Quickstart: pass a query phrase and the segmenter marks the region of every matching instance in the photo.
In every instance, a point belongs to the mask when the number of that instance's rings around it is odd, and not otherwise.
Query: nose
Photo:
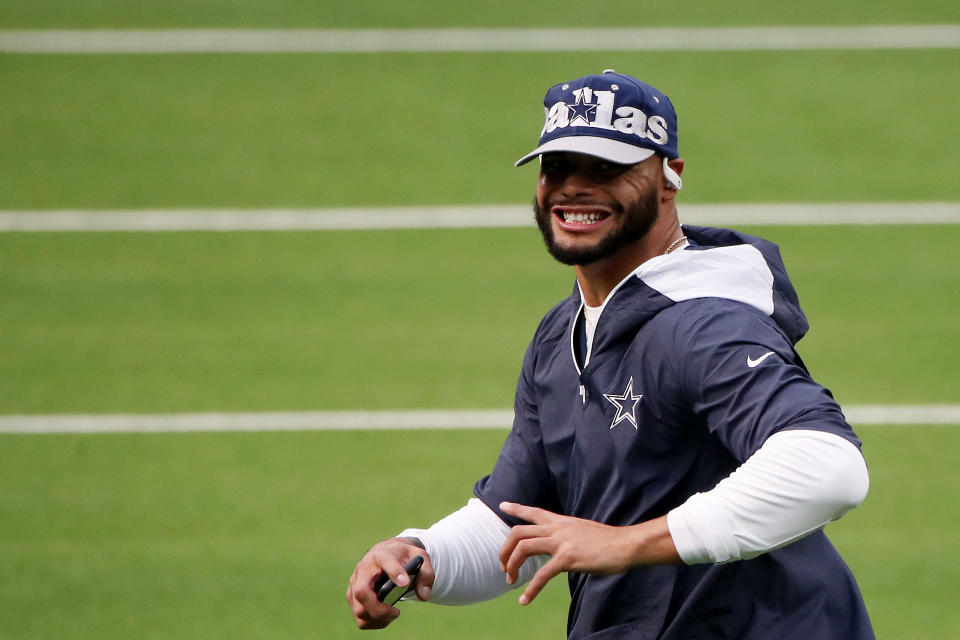
[[[561,193],[568,198],[573,198],[591,194],[594,192],[596,186],[585,171],[570,171],[565,177],[561,186]]]

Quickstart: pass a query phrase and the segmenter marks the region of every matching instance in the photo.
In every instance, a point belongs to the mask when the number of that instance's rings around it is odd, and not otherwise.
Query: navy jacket
[[[545,315],[525,355],[515,400],[515,422],[491,474],[478,482],[474,493],[511,526],[519,522],[498,510],[504,500],[614,525],[631,525],[662,516],[695,493],[710,490],[760,448],[768,436],[783,429],[812,429],[832,432],[861,445],[829,392],[813,381],[793,347],[809,328],[775,244],[734,231],[684,226],[690,247],[646,262],[611,294],[597,325],[589,364],[583,369],[582,300],[579,289]],[[874,638],[854,577],[821,530],[788,546],[749,560],[720,565],[654,566],[612,576],[568,573],[571,601],[568,623],[569,638],[672,639],[726,638],[848,640]]]

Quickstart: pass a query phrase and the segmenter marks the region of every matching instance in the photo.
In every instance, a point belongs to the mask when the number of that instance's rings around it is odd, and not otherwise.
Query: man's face
[[[563,152],[543,154],[534,208],[537,223],[549,252],[556,260],[569,265],[587,265],[611,256],[643,237],[657,218],[659,202],[659,160],[657,156],[633,165],[621,165],[587,155]]]

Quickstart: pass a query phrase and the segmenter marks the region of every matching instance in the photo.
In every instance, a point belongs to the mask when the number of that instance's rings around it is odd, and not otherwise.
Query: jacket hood
[[[687,248],[647,261],[635,271],[635,275],[647,285],[675,302],[696,298],[713,297],[735,300],[753,306],[772,318],[793,344],[800,340],[810,327],[800,306],[797,294],[787,274],[778,246],[770,241],[733,230],[686,225],[682,225],[683,231],[691,243]]]
[[[807,333],[809,326],[798,300],[797,294],[787,274],[777,245],[764,239],[728,229],[683,225],[683,230],[690,243],[686,248],[647,260],[616,286],[603,303],[604,310],[596,329],[592,346],[595,351],[634,333],[665,309],[683,301],[708,298],[733,300],[753,307],[772,319],[793,346]],[[575,283],[573,295],[557,305],[544,319],[541,328],[546,330],[542,337],[562,340],[565,334],[569,352],[577,353],[574,343],[577,323],[583,303],[579,285]]]

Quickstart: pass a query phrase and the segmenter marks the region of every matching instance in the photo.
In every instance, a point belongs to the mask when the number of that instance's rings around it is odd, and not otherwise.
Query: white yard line
[[[817,26],[748,27],[544,29],[378,29],[374,30],[298,29],[70,30],[0,30],[0,53],[131,53],[290,52],[339,53],[494,51],[708,50],[713,51],[737,50],[904,49],[960,48],[960,24],[829,27]]]
[[[199,230],[222,231],[253,230],[346,230],[369,229],[503,227],[533,226],[530,205],[490,205],[481,206],[407,207],[321,209],[166,209],[130,210],[0,210],[0,231],[176,231]],[[720,226],[753,225],[867,225],[890,224],[960,224],[960,202],[774,204],[679,205],[680,216],[684,223]]]
[[[18,415],[0,416],[0,434],[135,433],[186,432],[301,431],[356,430],[463,429],[508,429],[513,421],[513,410],[412,410],[408,411],[342,411],[320,412],[229,413],[41,415],[30,416]],[[862,405],[845,407],[844,413],[852,425],[882,424],[887,425],[960,424],[960,405],[905,405],[901,406]]]
[[[105,433],[128,432],[251,431],[336,430],[374,429],[379,430],[491,428],[508,428],[513,420],[513,410],[483,410],[465,411],[424,410],[420,411],[365,411],[169,414],[142,415],[136,414],[92,415],[0,416],[0,433]]]

